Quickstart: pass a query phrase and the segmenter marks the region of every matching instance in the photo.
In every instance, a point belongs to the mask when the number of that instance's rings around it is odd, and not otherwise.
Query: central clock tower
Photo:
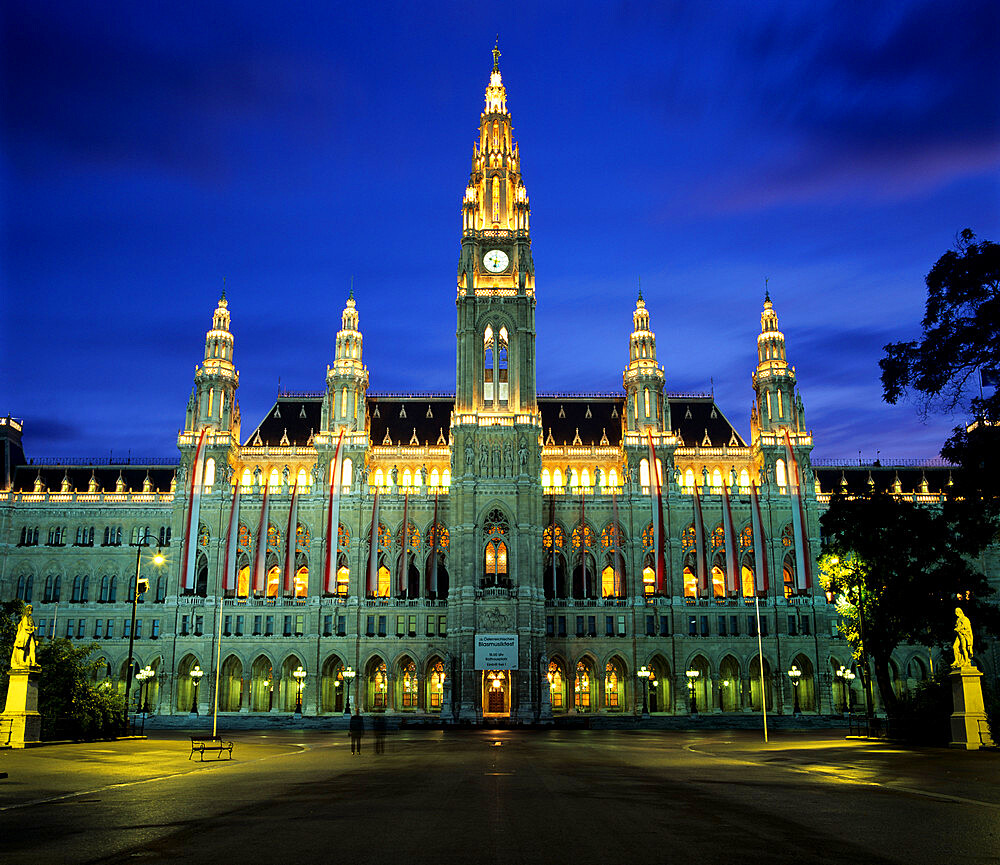
[[[540,656],[544,649],[544,593],[542,582],[541,420],[536,398],[535,341],[535,283],[529,231],[529,205],[499,66],[499,51],[496,47],[469,178],[462,202],[462,238],[457,284],[457,336],[456,398],[451,427],[452,483],[449,494],[449,516],[452,541],[448,636],[460,715],[471,720],[489,712],[530,721],[538,689]],[[504,670],[477,670],[475,660],[476,636],[486,634],[517,635],[517,663]]]
[[[457,284],[458,339],[456,410],[513,413],[535,412],[535,374],[534,271],[529,230],[530,203],[521,176],[519,149],[513,138],[511,119],[506,106],[506,93],[499,68],[499,50],[495,47],[493,68],[485,96],[485,108],[481,114],[478,142],[474,144],[470,178],[462,201],[462,244]]]

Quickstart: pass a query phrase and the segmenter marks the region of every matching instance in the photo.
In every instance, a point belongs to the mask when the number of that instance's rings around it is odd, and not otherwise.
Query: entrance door
[[[510,671],[503,671],[493,670],[484,672],[483,682],[484,692],[483,697],[484,715],[509,715],[509,695]]]

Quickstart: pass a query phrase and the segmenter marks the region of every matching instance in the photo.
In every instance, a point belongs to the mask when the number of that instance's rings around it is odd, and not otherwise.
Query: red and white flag
[[[376,485],[373,505],[370,538],[369,562],[367,576],[367,594],[373,597],[378,595],[378,557],[379,549],[378,526],[378,512],[379,508],[378,499],[379,489]]]
[[[325,544],[325,557],[323,585],[326,593],[333,594],[337,591],[336,578],[339,547],[339,517],[341,489],[343,480],[343,459],[342,444],[345,430],[341,429],[333,462],[331,466],[328,514]]]
[[[800,470],[792,448],[788,432],[786,429],[784,433],[788,480],[792,499],[791,504],[796,562],[796,588],[801,594],[811,590],[811,563],[808,539],[805,530],[806,525],[801,486]]]
[[[695,481],[694,487],[693,502],[695,537],[695,549],[697,584],[699,593],[703,596],[707,596],[710,590],[706,560],[706,550],[704,524],[698,485]]]
[[[429,584],[428,587],[429,592],[436,595],[438,590],[438,560],[437,562],[440,529],[438,525],[438,491],[435,487],[434,510],[432,523],[431,540],[431,565],[428,577]]]
[[[404,490],[404,503],[403,520],[400,535],[400,544],[401,548],[398,561],[397,572],[397,596],[402,597],[408,590],[408,551],[409,543],[408,520],[408,499],[409,487]]]
[[[619,517],[615,486],[611,487],[612,494],[613,516],[614,525],[613,532],[614,554],[613,558],[614,564],[614,596],[619,598],[624,597],[622,582],[622,556]]]
[[[223,570],[223,590],[233,590],[236,586],[235,565],[239,531],[239,516],[241,492],[239,482],[234,485],[232,504],[227,533],[227,539]]]
[[[763,526],[758,491],[756,483],[751,483],[751,511],[754,553],[755,559],[755,590],[757,594],[766,594],[769,588],[766,542]]]
[[[184,538],[184,577],[182,582],[185,589],[192,591],[195,587],[195,567],[197,547],[197,534],[200,524],[200,505],[204,481],[204,446],[208,428],[201,430],[192,468],[188,510]]]
[[[649,451],[649,476],[651,503],[653,512],[652,521],[654,539],[655,571],[655,590],[657,594],[663,594],[665,585],[663,545],[664,535],[661,483],[659,465],[651,433],[647,430],[647,435]]]
[[[253,576],[253,589],[255,593],[265,593],[266,569],[267,535],[269,524],[269,493],[270,485],[265,482],[261,511],[256,540]]]
[[[294,590],[294,579],[297,545],[297,517],[298,483],[297,478],[293,488],[289,512],[288,526],[286,534],[284,572],[284,585],[283,589],[286,594],[292,594]]]
[[[726,553],[726,587],[728,594],[736,596],[739,592],[739,570],[737,550],[737,537],[735,532],[731,510],[729,494],[727,486],[724,482],[722,487],[723,503],[723,511],[722,515]]]

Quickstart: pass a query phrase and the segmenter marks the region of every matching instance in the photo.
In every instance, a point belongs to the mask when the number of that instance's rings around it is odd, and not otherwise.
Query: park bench
[[[232,751],[235,744],[231,741],[224,740],[219,736],[191,736],[191,752],[189,756],[189,761],[197,751],[200,755],[200,761],[204,763],[204,756],[205,752],[217,752],[217,759],[221,759],[221,755],[224,751],[228,753],[229,760],[232,758]]]

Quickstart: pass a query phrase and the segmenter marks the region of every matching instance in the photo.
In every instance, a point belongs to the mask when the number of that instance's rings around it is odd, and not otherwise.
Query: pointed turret
[[[655,335],[650,328],[650,318],[640,289],[633,314],[633,331],[630,337],[630,353],[629,364],[623,374],[623,382],[626,393],[626,430],[634,432],[644,432],[649,429],[655,432],[670,431],[669,406],[664,402],[663,393],[665,377],[663,367],[657,364]]]
[[[352,288],[342,315],[342,326],[336,337],[335,357],[334,364],[327,369],[327,394],[321,424],[323,432],[332,432],[343,427],[349,431],[366,430],[365,399],[369,379],[368,372],[362,361],[363,338],[359,328],[359,318]]]
[[[196,432],[208,427],[216,431],[229,431],[239,438],[239,413],[236,399],[239,377],[233,362],[234,339],[230,329],[230,315],[224,290],[213,315],[212,327],[206,334],[204,359],[200,368],[196,366],[193,397],[188,407],[185,431]]]
[[[780,432],[787,429],[791,433],[804,432],[801,402],[796,393],[796,377],[794,367],[789,366],[786,355],[785,338],[778,325],[778,318],[768,293],[766,293],[761,319],[761,332],[757,340],[758,362],[752,379],[755,392],[755,404],[752,416],[752,435],[755,439],[759,433]]]

